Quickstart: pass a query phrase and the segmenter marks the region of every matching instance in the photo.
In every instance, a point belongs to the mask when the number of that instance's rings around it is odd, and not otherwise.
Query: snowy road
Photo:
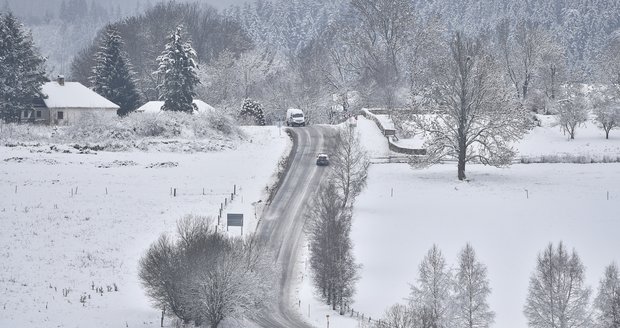
[[[285,328],[302,327],[310,327],[293,308],[298,300],[291,300],[291,293],[296,260],[302,238],[303,228],[305,219],[304,214],[324,175],[326,168],[316,166],[315,162],[317,153],[330,150],[330,136],[335,129],[325,126],[313,126],[310,127],[291,129],[296,138],[293,150],[294,154],[289,170],[280,188],[263,218],[258,229],[258,233],[261,237],[266,239],[276,255],[276,259],[282,270],[277,308],[268,310],[257,320],[257,324],[262,327],[281,327]]]

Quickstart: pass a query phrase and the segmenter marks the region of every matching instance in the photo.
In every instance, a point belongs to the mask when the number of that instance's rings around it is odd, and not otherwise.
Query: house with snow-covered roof
[[[136,112],[147,113],[157,113],[161,111],[165,101],[151,101],[146,103],[137,109],[136,108]],[[214,109],[213,107],[201,100],[194,99],[193,102],[197,109],[197,112],[202,113],[213,111]]]
[[[42,92],[45,97],[36,101],[34,111],[22,111],[22,121],[33,121],[39,123],[63,125],[77,122],[85,115],[90,115],[94,114],[103,119],[116,117],[119,106],[102,96],[78,82],[65,82],[64,77],[60,76],[57,81],[44,83],[42,87]]]

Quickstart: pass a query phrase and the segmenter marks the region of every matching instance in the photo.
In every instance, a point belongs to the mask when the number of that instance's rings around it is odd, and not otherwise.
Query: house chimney
[[[65,78],[64,75],[58,75],[57,80],[57,81],[60,86],[64,86],[65,82]]]

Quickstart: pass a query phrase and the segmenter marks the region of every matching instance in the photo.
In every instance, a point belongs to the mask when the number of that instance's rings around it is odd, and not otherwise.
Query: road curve
[[[292,160],[290,166],[278,191],[264,214],[256,235],[266,241],[276,256],[276,263],[281,266],[282,274],[279,287],[278,302],[276,307],[263,312],[255,321],[260,327],[303,328],[313,327],[303,320],[299,314],[293,308],[295,301],[291,302],[291,293],[294,282],[294,273],[298,252],[300,248],[307,207],[325,175],[327,167],[317,167],[315,163],[317,152],[328,152],[333,147],[332,140],[334,129],[328,126],[310,126],[299,128],[290,129],[295,136]]]

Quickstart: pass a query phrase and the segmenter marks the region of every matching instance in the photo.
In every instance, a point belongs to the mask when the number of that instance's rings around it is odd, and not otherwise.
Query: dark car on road
[[[316,164],[316,165],[321,166],[325,166],[329,165],[329,159],[327,154],[321,153],[317,155]]]

